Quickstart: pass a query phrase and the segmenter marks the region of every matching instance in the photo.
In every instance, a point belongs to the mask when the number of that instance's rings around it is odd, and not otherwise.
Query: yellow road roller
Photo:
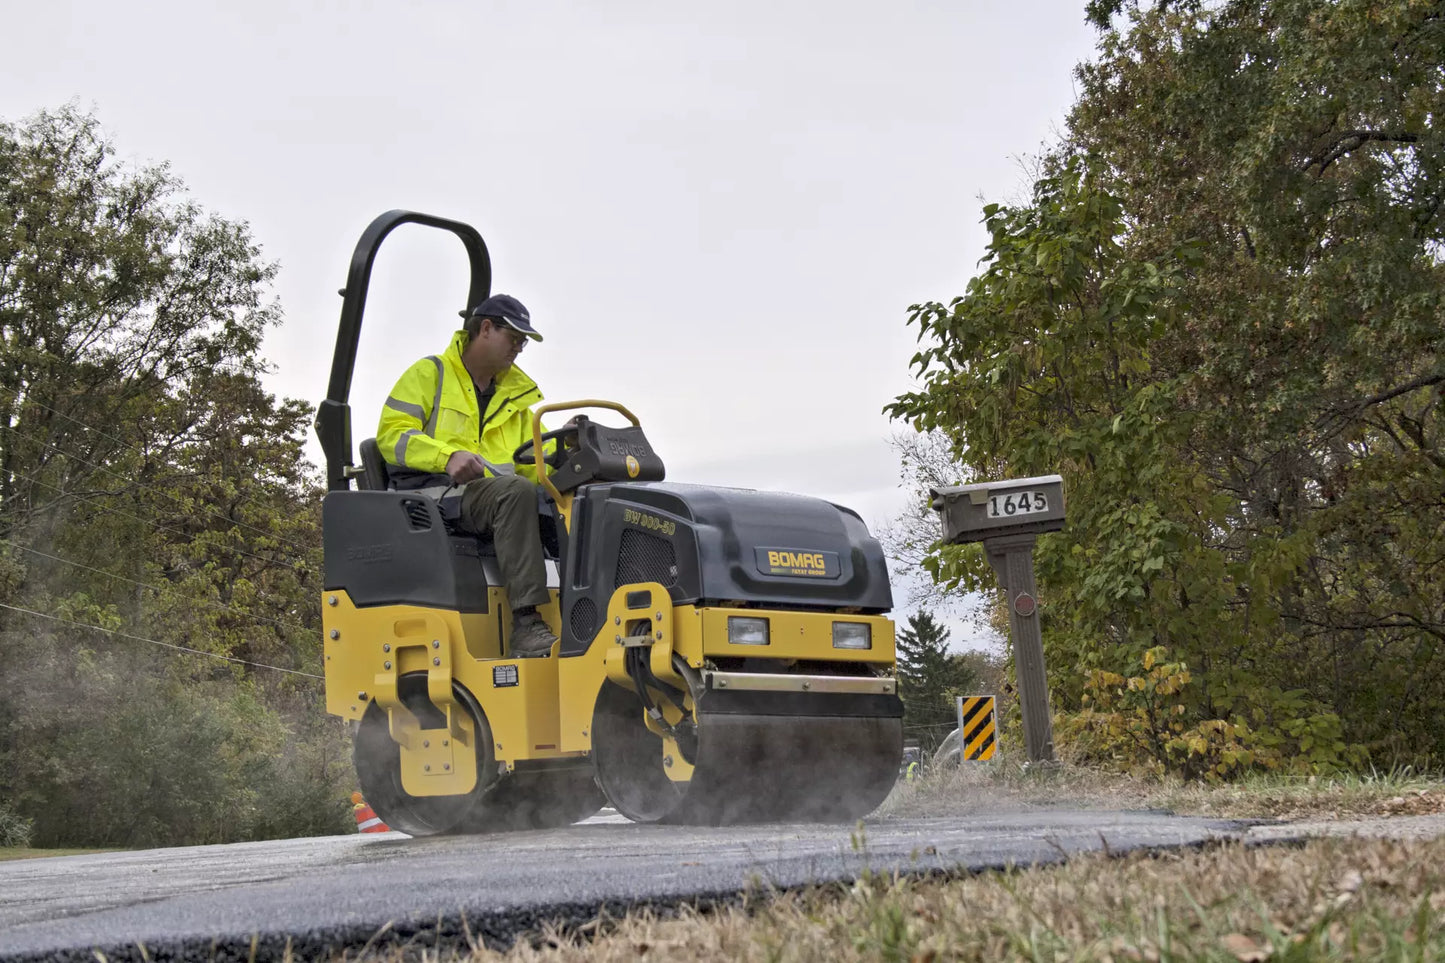
[[[637,419],[621,403],[592,399],[540,406],[533,412],[533,437],[516,456],[539,467],[539,501],[552,601],[539,610],[560,640],[549,658],[514,658],[509,648],[511,612],[490,541],[449,528],[435,497],[393,489],[374,439],[359,445],[360,465],[353,461],[348,396],[372,265],[382,241],[400,224],[447,230],[461,240],[470,262],[469,306],[490,294],[491,264],[482,236],[464,223],[410,211],[391,211],[373,220],[359,239],[348,272],[328,392],[315,421],[325,458],[323,631],[327,710],[353,723],[355,772],[367,802],[390,827],[414,835],[487,832],[562,826],[587,818],[608,803],[634,821],[713,825],[783,821],[852,821],[875,809],[893,786],[902,756],[902,705],[897,694],[891,593],[882,550],[856,513],[818,498],[670,482]],[[542,416],[568,410],[589,410],[560,431],[543,431]]]

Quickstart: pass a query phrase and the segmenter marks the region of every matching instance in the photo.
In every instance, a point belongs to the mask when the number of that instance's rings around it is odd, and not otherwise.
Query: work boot
[[[545,657],[549,655],[552,647],[558,640],[541,616],[533,612],[526,615],[519,615],[514,620],[511,638],[511,650],[514,658]]]

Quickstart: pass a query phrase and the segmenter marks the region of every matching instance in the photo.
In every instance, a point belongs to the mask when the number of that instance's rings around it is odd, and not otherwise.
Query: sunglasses
[[[529,339],[527,335],[512,328],[504,322],[496,319],[488,319],[493,327],[495,329],[502,332],[511,338],[514,348],[519,351],[525,348]]]

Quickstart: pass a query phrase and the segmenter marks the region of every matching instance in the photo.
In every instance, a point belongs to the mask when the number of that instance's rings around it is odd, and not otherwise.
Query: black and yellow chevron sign
[[[992,759],[996,746],[996,709],[994,696],[958,697],[958,709],[962,759],[971,761]]]

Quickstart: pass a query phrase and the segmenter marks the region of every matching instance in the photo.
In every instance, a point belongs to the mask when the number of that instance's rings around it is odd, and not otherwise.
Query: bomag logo
[[[769,567],[794,568],[808,569],[821,572],[826,569],[826,564],[822,553],[807,553],[787,551],[770,550],[767,554]]]
[[[386,544],[376,544],[350,547],[346,553],[349,560],[365,564],[388,562],[392,559],[394,552],[393,546]]]
[[[652,453],[647,446],[620,439],[609,438],[604,441],[611,454],[618,455],[633,456],[639,458],[650,457]]]
[[[837,553],[788,549],[758,548],[755,553],[758,567],[764,574],[832,578],[840,572]]]

